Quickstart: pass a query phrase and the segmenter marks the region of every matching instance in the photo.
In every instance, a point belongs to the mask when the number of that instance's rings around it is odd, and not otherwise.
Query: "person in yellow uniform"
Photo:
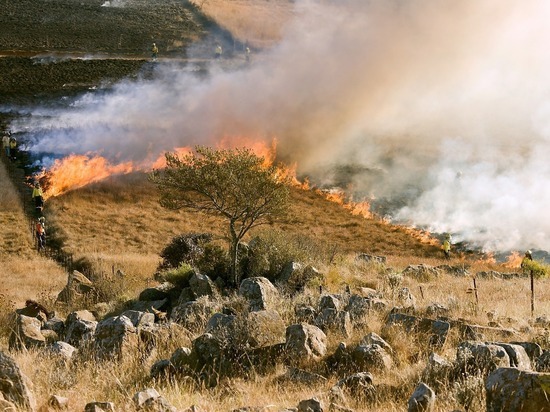
[[[442,248],[446,259],[450,259],[451,249],[451,235],[449,234],[447,234],[443,243]]]
[[[43,193],[39,183],[36,183],[33,189],[32,196],[33,201],[34,199],[36,211],[40,213],[42,210],[44,203],[43,197]]]

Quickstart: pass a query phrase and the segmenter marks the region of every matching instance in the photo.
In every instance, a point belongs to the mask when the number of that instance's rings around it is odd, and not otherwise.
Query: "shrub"
[[[209,243],[204,246],[204,253],[196,260],[196,266],[202,274],[208,275],[210,278],[215,279],[218,277],[225,279],[229,279],[230,271],[230,261],[227,252],[220,246],[213,243]]]
[[[189,233],[176,236],[171,241],[163,250],[160,255],[163,259],[163,260],[158,269],[159,271],[176,268],[182,263],[187,263],[195,267],[197,261],[204,255],[204,245],[212,240],[212,234],[204,233],[199,234],[195,233]]]
[[[273,281],[288,262],[294,261],[304,264],[312,263],[323,255],[322,247],[312,239],[302,236],[294,236],[279,231],[271,230],[267,230],[262,232],[258,235],[249,243],[250,251],[246,268],[246,273],[247,277],[264,276]]]
[[[523,271],[528,274],[532,271],[534,278],[547,278],[550,273],[550,266],[542,263],[535,260],[526,260],[523,264]]]
[[[183,288],[189,286],[189,281],[193,275],[194,271],[192,266],[186,263],[181,263],[177,268],[166,271],[162,273],[162,277],[167,281],[179,287]]]

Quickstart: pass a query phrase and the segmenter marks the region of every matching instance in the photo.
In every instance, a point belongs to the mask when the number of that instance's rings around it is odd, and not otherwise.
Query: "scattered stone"
[[[517,412],[546,411],[550,410],[550,374],[526,371],[515,368],[498,368],[489,374],[485,381],[486,397],[486,408],[487,412],[491,412],[512,411]]]
[[[432,303],[426,307],[426,316],[435,317],[446,317],[450,315],[450,309],[447,307],[441,304],[437,303]]]
[[[83,412],[115,412],[114,402],[91,402],[85,405],[85,411]]]
[[[219,305],[214,304],[206,299],[201,299],[199,300],[186,302],[179,305],[174,308],[171,314],[170,319],[182,325],[192,332],[199,332],[203,331],[208,321],[217,310]]]
[[[489,372],[501,367],[510,367],[510,359],[505,350],[501,346],[472,341],[467,341],[459,344],[457,348],[456,363],[463,372],[468,373]]]
[[[284,283],[288,283],[295,278],[302,269],[303,267],[300,263],[296,262],[289,262],[282,268],[281,272],[277,278],[277,280]]]
[[[15,326],[10,334],[9,343],[9,348],[15,350],[19,350],[24,348],[41,347],[45,345],[46,339],[41,332],[41,321],[35,317],[30,317],[18,314],[15,320]]]
[[[393,365],[393,361],[390,355],[380,346],[376,344],[368,344],[366,345],[360,344],[352,351],[352,357],[359,369],[363,370],[367,370],[388,371]]]
[[[303,304],[300,304],[295,307],[295,314],[298,322],[303,323],[308,323],[312,324],[314,320],[314,319],[317,315],[317,312],[314,307],[307,305]]]
[[[75,270],[68,275],[68,280],[66,285],[62,291],[58,294],[57,299],[60,302],[68,303],[75,299],[80,298],[87,295],[92,295],[96,292],[92,281],[90,281],[85,275]]]
[[[352,336],[353,327],[351,323],[350,316],[348,312],[344,311],[339,311],[335,309],[329,308],[325,308],[322,312],[318,314],[314,321],[315,326],[319,327],[321,329],[326,332],[331,331],[336,331],[341,334],[346,338]]]
[[[138,346],[138,337],[137,330],[134,326],[129,318],[121,315],[104,319],[97,326],[94,336],[94,342],[99,355],[105,357],[110,357],[114,356],[120,359],[125,354],[131,357],[134,356]]]
[[[388,259],[384,256],[380,256],[370,255],[365,253],[361,253],[357,255],[356,259],[370,263],[374,263],[385,264],[387,260]]]
[[[221,313],[216,313],[209,319],[206,325],[205,332],[211,334],[217,338],[223,340],[229,340],[235,335],[236,331],[236,315],[228,315]]]
[[[372,398],[375,391],[375,387],[373,385],[373,377],[371,373],[367,372],[359,372],[345,377],[338,381],[335,386],[341,389],[350,394],[353,398],[357,398],[363,400]]]
[[[386,323],[386,327],[390,327],[396,325],[400,325],[404,327],[407,332],[416,332],[428,335],[429,343],[434,346],[441,347],[445,344],[448,333],[450,329],[450,323],[442,320],[434,320],[426,318],[422,318],[402,313],[396,311],[397,308],[394,308],[388,317]]]
[[[51,354],[59,357],[64,360],[68,361],[72,360],[74,356],[78,351],[75,347],[65,342],[58,341],[49,346],[48,348]]]
[[[532,368],[530,359],[526,351],[522,346],[508,343],[494,342],[496,343],[491,343],[501,347],[505,350],[508,355],[510,359],[510,366],[515,367],[520,369],[529,370]]]
[[[285,351],[291,363],[296,365],[305,364],[319,359],[326,354],[326,341],[327,337],[323,331],[317,327],[309,324],[301,323],[303,324],[292,325],[286,328],[286,340]]]
[[[304,400],[300,401],[298,405],[298,412],[323,412],[323,408],[321,403],[318,399],[314,398],[310,398],[312,399]]]
[[[339,296],[331,294],[329,294],[321,296],[318,307],[318,311],[321,312],[326,309],[332,309],[337,311],[339,310],[341,305],[340,298]]]
[[[251,348],[257,348],[276,345],[276,344],[285,343],[286,335],[286,325],[278,312],[270,310],[258,311],[250,312],[246,320],[245,331],[247,338],[247,342]]]
[[[94,335],[97,323],[93,314],[85,309],[81,311],[73,312],[68,315],[66,322],[66,332],[65,341],[76,347],[85,341],[90,341]]]
[[[360,345],[367,345],[374,344],[378,345],[383,348],[386,352],[391,353],[389,354],[393,353],[393,349],[391,347],[384,339],[374,332],[371,332],[365,336],[360,342]]]
[[[143,391],[138,392],[134,395],[133,400],[137,411],[158,412],[176,412],[176,408],[169,404],[167,400],[163,397],[153,388],[149,388]]]
[[[57,410],[61,410],[68,409],[69,398],[68,400],[68,398],[57,395],[53,395],[49,398],[48,402],[48,406]]]
[[[401,306],[406,309],[411,308],[415,309],[416,303],[416,299],[414,296],[407,287],[403,287],[398,290],[397,295],[397,299]]]
[[[196,299],[205,296],[213,297],[218,293],[215,285],[211,279],[206,275],[195,272],[189,281],[189,286]]]
[[[161,301],[165,299],[169,300],[171,295],[171,291],[176,288],[174,285],[168,282],[165,282],[157,286],[145,289],[141,292],[138,298],[139,301]]]
[[[238,294],[243,297],[248,301],[250,310],[253,311],[265,310],[269,308],[270,304],[279,296],[279,293],[273,284],[265,277],[255,277],[251,278],[243,279],[239,288]]]
[[[434,267],[427,265],[421,264],[419,265],[410,265],[403,271],[403,275],[410,276],[418,281],[423,282],[431,280],[438,277],[441,271]]]
[[[121,316],[125,316],[130,320],[134,327],[139,327],[146,324],[150,324],[155,323],[155,314],[151,312],[146,312],[133,310],[129,310],[122,313]]]
[[[5,400],[14,404],[20,409],[34,411],[36,406],[36,402],[32,394],[29,389],[29,382],[27,377],[22,373],[14,360],[4,353],[0,351],[0,392],[3,396]]]
[[[436,396],[434,391],[428,386],[424,383],[420,382],[413,393],[409,399],[408,404],[408,412],[428,412],[433,410],[435,403]]]

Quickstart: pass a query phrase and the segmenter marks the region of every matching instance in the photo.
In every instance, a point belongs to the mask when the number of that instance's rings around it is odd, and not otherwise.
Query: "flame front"
[[[38,175],[37,178],[40,182],[46,181],[44,195],[45,200],[50,197],[57,196],[67,191],[78,188],[103,179],[109,176],[119,174],[126,174],[135,170],[133,163],[129,162],[114,165],[108,162],[108,160],[101,156],[75,155],[71,155],[62,159],[56,159],[52,167]]]

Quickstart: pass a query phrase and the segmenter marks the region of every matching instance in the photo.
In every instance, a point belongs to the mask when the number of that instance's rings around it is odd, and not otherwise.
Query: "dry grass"
[[[196,4],[201,6],[201,10],[220,25],[231,32],[233,36],[242,42],[246,42],[253,47],[268,47],[281,39],[285,25],[293,17],[294,7],[294,1],[290,0],[192,0]]]

